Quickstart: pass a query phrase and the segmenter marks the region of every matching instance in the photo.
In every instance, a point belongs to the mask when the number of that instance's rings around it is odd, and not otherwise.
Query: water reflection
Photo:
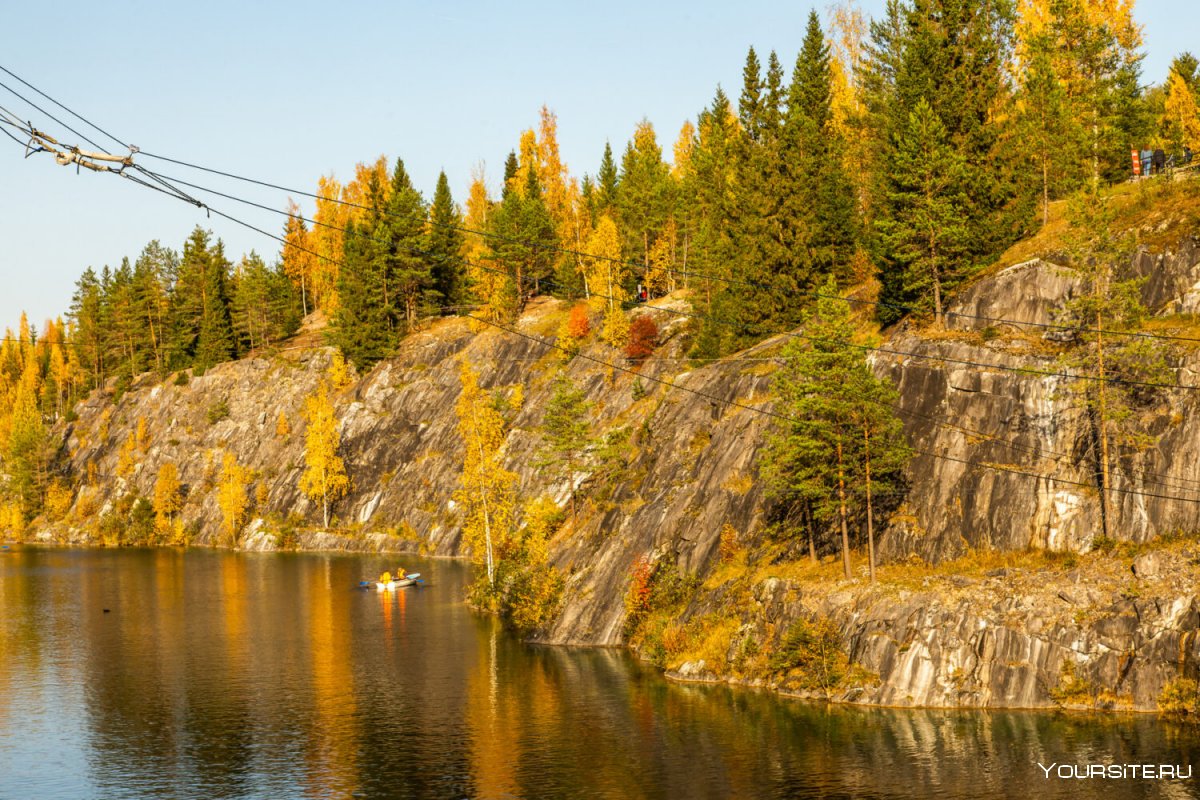
[[[1046,780],[1036,763],[1192,763],[1200,759],[1198,731],[1143,718],[1095,719],[1046,714],[899,711],[806,705],[748,691],[671,685],[616,651],[529,647],[506,636],[494,619],[469,614],[460,603],[467,571],[458,563],[422,563],[430,585],[391,593],[355,590],[356,581],[390,566],[372,558],[335,555],[245,555],[199,551],[75,551],[26,549],[0,557],[0,797],[415,797],[997,797],[1056,796],[1157,797],[1196,796],[1196,782]]]

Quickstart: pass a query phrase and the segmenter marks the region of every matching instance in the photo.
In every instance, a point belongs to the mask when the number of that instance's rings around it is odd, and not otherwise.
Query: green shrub
[[[1200,684],[1195,680],[1182,677],[1176,677],[1165,684],[1160,694],[1157,702],[1160,712],[1164,714],[1184,718],[1193,723],[1200,723]]]
[[[812,621],[802,618],[797,619],[789,628],[777,651],[771,657],[769,663],[770,670],[784,679],[784,683],[803,690],[823,692],[826,696],[850,675],[850,662],[842,644],[840,631],[829,618],[823,617]]]
[[[222,398],[210,406],[207,412],[207,420],[210,425],[216,424],[230,416],[230,410],[226,399]]]

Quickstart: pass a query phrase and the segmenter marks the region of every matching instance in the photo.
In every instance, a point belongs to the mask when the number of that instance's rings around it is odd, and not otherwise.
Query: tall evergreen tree
[[[606,141],[605,147],[597,177],[594,195],[594,204],[591,210],[593,219],[606,212],[610,212],[616,207],[618,192],[618,184],[619,174],[610,143]]]
[[[965,277],[964,258],[967,254],[970,233],[965,220],[968,201],[962,188],[967,166],[964,159],[951,142],[945,128],[931,106],[922,100],[910,114],[908,124],[894,142],[888,201],[893,211],[878,222],[885,250],[889,254],[888,266],[881,275],[883,294],[889,302],[933,310],[936,323],[941,324],[946,293]],[[881,307],[880,316],[903,314],[902,309],[890,305]]]
[[[1016,117],[1011,111],[1013,92],[1007,68],[1013,57],[1013,3],[1009,0],[912,0],[911,4],[889,4],[886,22],[872,28],[875,44],[868,52],[868,109],[876,126],[875,139],[882,152],[880,175],[871,203],[876,233],[895,232],[895,221],[909,212],[900,204],[909,191],[898,183],[907,179],[894,166],[908,140],[913,115],[923,103],[943,130],[948,149],[960,158],[956,184],[943,183],[942,192],[955,200],[961,213],[961,230],[956,233],[960,268],[968,273],[991,260],[1020,235],[1033,213],[1035,198],[1030,181],[1021,182],[1018,142],[1012,131]],[[881,238],[874,245],[885,276],[880,317],[886,323],[900,316],[893,305],[909,303],[914,298],[892,294],[904,284],[894,279],[894,273],[905,270]]]
[[[663,161],[661,148],[658,144],[653,127],[646,119],[638,124],[633,137],[627,146],[622,159],[617,204],[619,225],[623,238],[623,249],[626,257],[641,262],[644,270],[649,264],[649,251],[665,223],[670,211],[670,184],[668,167]]]
[[[391,353],[397,342],[395,309],[388,306],[382,301],[380,268],[386,266],[386,260],[379,257],[377,242],[366,235],[352,220],[346,227],[337,285],[339,303],[327,332],[330,343],[339,348],[343,355],[362,372]]]
[[[171,307],[172,326],[170,367],[177,368],[192,366],[205,368],[232,358],[237,354],[226,286],[229,266],[221,242],[209,246],[209,233],[197,226],[185,244]]]
[[[430,225],[425,246],[431,266],[432,289],[436,292],[440,303],[444,305],[457,305],[466,301],[465,279],[465,264],[463,259],[464,239],[461,231],[462,219],[454,203],[445,172],[440,172],[430,213]]]
[[[427,296],[435,287],[430,261],[424,251],[426,211],[423,198],[413,185],[401,159],[397,158],[386,205],[372,231],[367,231],[375,240],[373,269],[369,272],[371,284],[367,289],[380,309],[375,313],[391,333],[403,327],[408,330],[413,329],[427,303]]]
[[[901,427],[891,408],[896,396],[895,389],[872,374],[862,351],[853,346],[854,329],[848,305],[832,296],[837,286],[831,277],[803,327],[808,339],[793,339],[784,350],[787,362],[773,382],[778,395],[776,410],[787,418],[769,433],[762,468],[771,496],[786,505],[802,504],[812,509],[818,523],[837,531],[846,579],[851,577],[850,525],[862,519],[869,548],[873,555],[874,512],[881,509],[881,494],[893,505],[898,499],[894,492],[910,453]]]

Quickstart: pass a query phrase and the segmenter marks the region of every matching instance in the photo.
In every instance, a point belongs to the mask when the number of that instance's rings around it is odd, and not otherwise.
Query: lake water
[[[532,647],[506,635],[493,619],[470,613],[461,602],[469,570],[460,563],[403,559],[404,568],[424,573],[427,585],[384,594],[355,589],[358,580],[397,565],[375,556],[224,553],[199,550],[66,550],[22,548],[0,553],[0,798],[436,798],[1013,797],[1198,797],[1198,781],[1046,778],[1038,764],[1200,764],[1200,730],[1144,717],[1096,718],[1054,714],[910,711],[825,707],[746,690],[672,685],[618,651]]]

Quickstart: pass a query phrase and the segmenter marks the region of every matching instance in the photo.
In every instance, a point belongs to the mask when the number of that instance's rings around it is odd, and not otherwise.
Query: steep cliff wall
[[[612,349],[594,343],[574,358],[520,335],[473,329],[462,319],[447,319],[404,341],[399,352],[338,394],[336,404],[353,491],[335,506],[339,532],[301,532],[301,547],[416,550],[442,555],[463,555],[455,506],[462,456],[453,407],[459,391],[458,358],[466,357],[480,369],[484,387],[523,386],[524,397],[504,451],[527,496],[548,493],[562,502],[569,489],[535,466],[541,417],[555,372],[563,368],[587,393],[597,434],[617,434],[619,457],[600,471],[594,462],[574,479],[584,498],[579,519],[552,543],[552,560],[568,576],[561,614],[540,637],[547,642],[613,645],[623,642],[624,597],[635,560],[646,554],[703,577],[714,569],[722,526],[729,522],[751,549],[761,544],[764,498],[756,461],[769,418],[748,408],[770,408],[771,361],[736,360],[694,368],[684,357],[686,317],[649,309],[663,331],[660,349],[633,375],[593,361],[623,361]],[[912,463],[908,499],[880,537],[885,558],[942,561],[976,548],[1088,551],[1099,529],[1091,429],[1065,378],[997,369],[989,364],[1055,373],[1046,329],[989,322],[979,316],[1052,324],[1054,310],[1080,286],[1077,275],[1036,260],[978,281],[953,302],[949,330],[934,337],[901,324],[872,363],[898,385],[907,433],[920,453]],[[188,492],[182,517],[197,543],[221,543],[215,481],[224,450],[254,471],[255,518],[240,541],[242,548],[271,549],[284,517],[297,515],[315,528],[320,513],[297,489],[303,462],[302,402],[325,375],[330,351],[317,348],[224,364],[185,382],[144,380],[117,399],[109,389],[78,405],[62,455],[76,476],[94,472],[94,489],[81,493],[66,521],[39,524],[40,536],[75,541],[88,537],[93,517],[130,492],[149,498],[162,464],[175,462]],[[767,565],[749,591],[775,621],[762,640],[775,642],[795,615],[820,613],[836,620],[858,661],[879,675],[878,688],[859,692],[859,699],[889,703],[1043,705],[1068,650],[1089,665],[1121,650],[1087,620],[1047,628],[1042,595],[1019,595],[1003,580],[980,580],[975,593],[953,600],[917,591],[888,598],[861,592],[861,577],[845,585],[846,593],[805,604],[803,584],[780,583]],[[1175,530],[1200,530],[1200,504],[1176,500],[1200,487],[1200,439],[1193,391],[1167,392],[1144,412],[1154,445],[1121,453],[1114,471],[1114,538],[1141,543]],[[1196,603],[1187,593],[1161,590],[1151,612],[1134,603],[1133,660],[1119,665],[1122,676],[1146,674],[1132,693],[1138,704],[1161,688],[1167,656],[1188,649],[1170,637],[1195,625]],[[1189,238],[1173,251],[1134,259],[1148,303],[1163,313],[1191,311],[1200,296],[1200,248]],[[565,308],[546,299],[531,306],[517,326],[529,336],[552,339]],[[130,475],[119,476],[120,450],[141,421],[147,430]],[[713,614],[723,591],[719,583],[699,591],[687,614]],[[1088,600],[1088,614],[1121,617],[1116,583],[1105,597]],[[1181,383],[1200,383],[1195,353],[1182,348],[1177,355]],[[758,357],[777,352],[779,338],[742,355]],[[1111,659],[1096,673],[1098,682],[1112,678]],[[280,414],[290,422],[290,434],[275,433]],[[1015,673],[1003,664],[1031,664]],[[1021,473],[1054,475],[1058,482]]]

